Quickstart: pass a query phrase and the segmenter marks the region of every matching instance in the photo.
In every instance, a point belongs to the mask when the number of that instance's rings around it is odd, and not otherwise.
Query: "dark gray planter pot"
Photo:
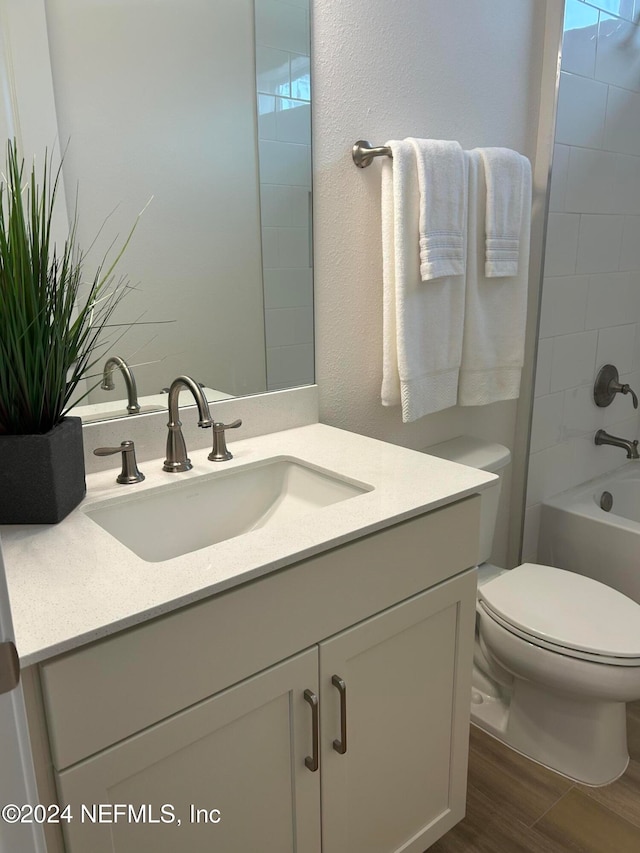
[[[47,524],[59,522],[80,503],[86,492],[82,429],[82,420],[76,417],[66,417],[50,432],[40,435],[0,435],[0,524]]]

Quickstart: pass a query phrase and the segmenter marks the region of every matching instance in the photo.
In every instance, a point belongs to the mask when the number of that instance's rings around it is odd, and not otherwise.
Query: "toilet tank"
[[[505,467],[509,464],[511,457],[509,449],[502,445],[469,436],[458,437],[423,449],[427,454],[500,475]],[[480,539],[478,565],[488,561],[492,552],[502,480],[501,479],[481,493]]]

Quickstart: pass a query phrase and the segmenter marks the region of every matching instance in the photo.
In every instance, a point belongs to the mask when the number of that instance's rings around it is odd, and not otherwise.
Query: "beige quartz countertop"
[[[114,481],[119,468],[87,476],[87,495],[78,508],[57,525],[1,526],[0,531],[18,651],[25,667],[256,578],[333,547],[481,491],[496,478],[490,474],[407,449],[320,424],[315,424],[243,440],[228,439],[234,458],[217,466],[207,460],[207,449],[190,452],[193,469],[180,475],[162,472],[162,458],[140,465],[147,479],[133,486],[120,486]],[[117,496],[127,497],[161,486],[170,487],[203,474],[226,473],[239,466],[283,455],[372,487],[370,491],[269,528],[260,529],[163,562],[148,562],[136,556],[83,512],[98,501]]]

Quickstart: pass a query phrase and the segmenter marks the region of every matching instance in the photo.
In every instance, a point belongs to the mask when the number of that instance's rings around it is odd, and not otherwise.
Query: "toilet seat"
[[[567,656],[604,664],[623,666],[640,666],[640,605],[617,591],[592,579],[553,567],[526,563],[483,584],[478,590],[479,603],[485,613],[510,632],[533,644]]]

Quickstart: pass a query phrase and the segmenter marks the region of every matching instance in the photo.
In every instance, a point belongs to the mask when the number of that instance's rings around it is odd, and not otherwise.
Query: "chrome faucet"
[[[192,464],[188,456],[179,418],[179,395],[181,388],[186,388],[191,391],[198,408],[199,417],[198,426],[202,428],[210,428],[214,424],[205,395],[200,385],[188,376],[180,376],[173,380],[169,389],[168,404],[168,411],[169,415],[166,457],[163,467],[163,471],[174,472],[186,471],[192,468]]]
[[[127,391],[128,402],[126,411],[130,414],[135,414],[140,412],[140,406],[137,399],[137,389],[135,379],[131,370],[125,360],[118,356],[112,356],[106,361],[103,371],[103,379],[100,387],[104,390],[114,390],[115,386],[113,379],[113,372],[115,368],[119,369],[123,375]]]
[[[596,432],[594,441],[596,445],[609,445],[622,448],[627,451],[627,459],[640,459],[640,455],[638,451],[638,440],[628,440],[608,434],[604,429],[600,429]]]

